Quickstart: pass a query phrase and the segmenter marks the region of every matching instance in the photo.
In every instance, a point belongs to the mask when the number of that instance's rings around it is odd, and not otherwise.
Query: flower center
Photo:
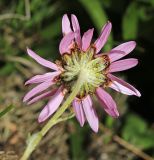
[[[79,75],[82,71],[83,76],[83,80],[84,82],[79,93],[78,97],[82,98],[84,96],[88,94],[92,94],[94,93],[96,88],[100,86],[105,84],[107,80],[106,71],[109,65],[109,60],[107,56],[105,55],[98,57],[94,57],[95,53],[95,49],[94,47],[90,47],[87,52],[80,51],[80,50],[76,48],[71,51],[71,54],[64,54],[62,58],[62,66],[64,70],[64,71],[61,75],[61,79],[62,81],[68,89],[70,92],[73,88],[72,87],[78,78]]]

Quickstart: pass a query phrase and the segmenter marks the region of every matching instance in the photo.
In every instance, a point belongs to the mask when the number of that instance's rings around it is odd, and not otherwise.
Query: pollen
[[[62,82],[65,86],[71,92],[73,88],[72,87],[78,78],[79,75],[82,71],[83,75],[84,82],[79,93],[78,97],[82,98],[83,97],[89,94],[93,94],[94,93],[96,88],[102,85],[105,85],[107,79],[106,75],[106,71],[109,65],[109,61],[107,57],[105,55],[96,57],[94,56],[95,54],[95,49],[94,47],[90,47],[86,52],[81,51],[77,48],[76,48],[71,51],[71,54],[64,54],[62,58],[62,66],[64,70],[60,78]]]

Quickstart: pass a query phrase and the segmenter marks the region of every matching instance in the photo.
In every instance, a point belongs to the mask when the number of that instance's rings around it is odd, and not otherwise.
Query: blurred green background
[[[87,124],[84,128],[80,128],[79,124],[74,119],[62,124],[58,124],[46,136],[39,147],[30,158],[39,160],[62,159],[84,160],[88,159],[93,160],[97,159],[102,160],[136,160],[143,159],[141,154],[137,155],[135,149],[142,151],[154,158],[154,84],[154,62],[153,64],[154,56],[153,50],[154,42],[154,0],[61,0],[5,0],[1,0],[0,3],[0,159],[4,158],[17,159],[23,152],[26,145],[26,140],[29,133],[33,133],[41,128],[44,124],[38,126],[37,119],[38,114],[41,109],[44,102],[38,103],[32,106],[26,107],[22,102],[22,97],[29,89],[24,86],[24,82],[34,74],[46,72],[46,71],[26,55],[26,47],[31,48],[43,57],[53,61],[59,58],[59,43],[62,37],[61,28],[61,21],[63,14],[74,14],[78,17],[81,28],[82,34],[90,28],[95,27],[94,39],[96,39],[102,27],[108,20],[112,22],[113,28],[108,42],[104,49],[106,51],[113,47],[125,41],[134,40],[137,42],[137,48],[127,57],[135,57],[139,59],[139,65],[133,69],[119,74],[120,76],[136,86],[140,91],[143,97],[137,98],[132,96],[130,97],[113,92],[109,90],[117,102],[119,109],[121,115],[119,119],[114,120],[105,114],[100,107],[97,107],[100,121],[100,130],[98,134],[94,134]],[[120,145],[122,140],[129,143],[123,146]],[[134,148],[130,151],[128,144],[132,144]],[[117,141],[115,135],[121,137],[120,142]]]

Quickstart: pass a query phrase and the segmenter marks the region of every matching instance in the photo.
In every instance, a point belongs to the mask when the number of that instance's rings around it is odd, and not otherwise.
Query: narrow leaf
[[[13,105],[9,105],[9,106],[4,109],[4,110],[0,112],[0,118],[13,109],[15,107]]]
[[[137,5],[136,2],[132,2],[127,8],[127,9],[123,17],[122,23],[123,37],[126,40],[135,39],[137,36],[138,24],[139,16],[139,12],[138,12],[139,10]]]

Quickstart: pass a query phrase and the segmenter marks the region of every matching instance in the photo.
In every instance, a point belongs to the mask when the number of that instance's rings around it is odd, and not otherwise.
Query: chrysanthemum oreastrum
[[[80,90],[74,99],[72,104],[76,117],[82,127],[87,119],[89,124],[93,131],[98,132],[98,118],[93,105],[91,97],[96,95],[104,109],[109,115],[115,118],[119,116],[116,104],[112,98],[105,90],[106,87],[109,87],[115,90],[124,94],[131,95],[141,96],[139,91],[129,84],[113,75],[112,73],[130,69],[138,64],[138,60],[133,58],[123,59],[125,60],[118,60],[127,55],[135,48],[136,44],[133,40],[122,44],[114,48],[106,53],[100,53],[100,51],[105,44],[107,40],[111,30],[111,23],[107,22],[103,28],[100,35],[96,41],[92,42],[93,33],[94,29],[90,29],[81,36],[80,31],[80,27],[77,19],[75,15],[71,15],[71,24],[66,13],[62,19],[62,25],[63,37],[60,43],[59,50],[61,55],[61,59],[53,63],[40,57],[30,49],[27,49],[28,54],[39,63],[53,71],[46,73],[42,75],[36,75],[26,82],[26,84],[39,84],[26,94],[23,101],[29,104],[36,102],[41,99],[45,98],[49,98],[48,104],[44,107],[39,116],[38,121],[41,122],[45,121],[48,118],[55,112],[63,101],[65,96],[66,98],[73,90],[74,85],[80,76],[82,83]]]

